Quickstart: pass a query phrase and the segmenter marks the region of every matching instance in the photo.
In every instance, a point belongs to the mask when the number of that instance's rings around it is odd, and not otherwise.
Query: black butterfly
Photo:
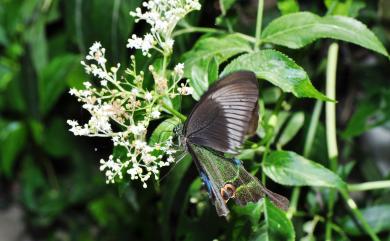
[[[191,155],[209,192],[210,196],[219,216],[226,216],[229,212],[226,203],[231,197],[240,205],[244,205],[249,202],[256,202],[266,196],[275,204],[282,209],[286,210],[288,206],[288,200],[284,197],[268,190],[260,184],[258,179],[246,171],[239,160],[225,157],[224,153],[237,154],[237,148],[243,144],[244,138],[247,134],[251,134],[256,130],[258,121],[258,108],[259,88],[255,73],[247,71],[240,71],[231,74],[217,81],[201,98],[182,127],[176,130],[180,143]]]

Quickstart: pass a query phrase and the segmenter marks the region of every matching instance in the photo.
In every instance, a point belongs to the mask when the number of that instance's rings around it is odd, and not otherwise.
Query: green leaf
[[[282,93],[280,89],[281,88],[274,87],[270,87],[272,88],[263,89],[261,95],[262,100],[263,98],[264,104],[273,104],[277,102],[280,97]]]
[[[27,132],[26,128],[24,124],[19,122],[11,122],[9,123],[1,123],[0,128],[0,170],[5,176],[10,177],[12,173],[12,169],[16,160],[17,155],[22,151],[26,142],[27,136]]]
[[[309,97],[327,101],[331,100],[315,89],[311,83],[307,74],[304,70],[291,59],[282,53],[275,50],[261,50],[263,51],[241,55],[228,64],[220,75],[222,76],[240,70],[249,70],[254,72],[258,78],[264,79],[279,87],[285,92],[291,92],[297,97]]]
[[[215,81],[215,77],[218,71],[218,66],[229,58],[240,53],[251,51],[251,45],[236,34],[230,34],[228,35],[223,35],[215,37],[206,36],[200,39],[191,50],[183,55],[182,60],[184,63],[184,76],[190,79],[190,87],[194,88],[193,99],[199,100],[200,96],[208,89],[209,84]]]
[[[288,123],[282,134],[278,140],[277,146],[280,148],[281,148],[291,140],[298,132],[301,128],[303,126],[305,117],[303,112],[297,112],[299,113],[294,113]]]
[[[162,188],[162,202],[161,215],[162,223],[169,223],[170,217],[171,219],[172,209],[177,208],[173,204],[177,201],[175,198],[180,187],[182,179],[191,165],[191,159],[188,154],[186,157],[179,161],[175,167],[169,167],[173,169],[165,181],[165,185]],[[163,233],[167,240],[171,237],[171,233],[172,229],[171,229],[170,225],[163,225],[162,229]]]
[[[266,198],[264,200],[264,208],[265,220],[264,224],[254,236],[253,234],[250,240],[263,241],[271,241],[282,240],[286,241],[295,240],[295,232],[293,226],[291,222],[286,215],[282,210],[276,207]]]
[[[106,195],[98,198],[88,203],[88,210],[92,217],[96,220],[98,224],[104,227],[117,224],[120,222],[117,220],[122,218],[126,219],[127,213],[123,212],[126,208],[125,203],[121,202],[121,201],[118,197],[111,194]]]
[[[321,17],[312,13],[306,12],[300,12],[286,15],[276,19],[269,24],[264,30],[262,37],[262,41],[266,43],[271,43],[284,46],[295,49],[303,47],[321,38],[330,38],[344,41],[356,44],[384,55],[388,57],[388,53],[382,44],[374,34],[362,23],[352,18],[341,16],[329,16]]]
[[[276,115],[274,115],[272,110],[264,109],[264,111],[262,115],[261,114],[262,118],[259,121],[259,123],[258,128],[256,132],[259,137],[263,139],[268,135],[271,134],[273,139],[272,144],[274,140],[277,137],[280,130],[287,119],[290,115],[290,113],[285,111],[281,111]]]
[[[194,90],[192,96],[195,100],[199,100],[200,98],[203,94],[208,88],[210,84],[217,80],[218,74],[218,63],[217,63],[215,58],[210,58],[212,59],[204,59],[199,62],[198,65],[196,65],[192,68],[191,73],[190,85]]]
[[[339,176],[323,166],[307,159],[293,152],[287,151],[273,151],[266,159],[262,165],[263,169],[267,176],[277,183],[285,185],[302,186],[314,186],[336,188],[341,190],[346,188],[346,185]]]
[[[96,41],[100,41],[102,44],[110,53],[107,57],[109,62],[118,62],[123,63],[127,61],[128,55],[126,47],[127,38],[132,32],[134,25],[134,21],[129,16],[129,12],[134,10],[141,5],[142,1],[140,0],[122,1],[108,1],[104,0],[86,1],[70,0],[63,3],[65,20],[67,29],[67,35],[71,38],[74,43],[77,43],[82,52],[87,52],[89,47]]]
[[[166,141],[169,137],[173,135],[173,131],[174,127],[180,123],[180,119],[176,118],[177,117],[173,117],[165,120],[157,126],[157,127],[153,132],[149,140],[149,144],[153,145],[158,143],[162,143]]]
[[[0,60],[0,91],[4,91],[7,87],[9,83],[12,79],[14,76],[16,71],[11,66],[13,62],[5,58]]]
[[[208,59],[215,58],[218,65],[222,63],[231,57],[240,53],[252,51],[251,46],[246,40],[244,40],[235,34],[230,34],[228,35],[223,35],[216,37],[212,37],[208,36],[204,37],[197,41],[194,47],[188,52],[184,53],[182,60],[185,66],[184,70],[184,74],[186,78],[191,78],[192,73],[192,69],[196,66],[200,66],[203,61]]]
[[[342,1],[336,0],[324,0],[325,4],[328,10],[328,15],[340,15],[353,17],[357,17],[360,10],[365,7],[366,4],[365,4],[364,0],[346,0]]]
[[[283,15],[296,12],[300,12],[299,11],[300,8],[298,3],[297,0],[278,0],[277,5],[282,14]]]
[[[236,0],[219,0],[220,7],[221,9],[222,15],[226,15],[227,11],[232,7]]]
[[[367,223],[371,226],[375,233],[379,233],[385,231],[390,231],[390,204],[383,204],[381,205],[377,205],[371,206],[361,210],[363,216]],[[357,225],[356,221],[349,216],[343,219],[343,227],[346,232],[353,235],[358,235],[362,233],[361,229],[359,225]]]
[[[69,129],[65,121],[62,118],[56,117],[51,120],[51,122],[46,127],[44,131],[43,142],[42,146],[45,151],[51,155],[58,158],[68,156],[72,151],[75,147],[72,140],[73,136],[68,130]]]
[[[390,120],[390,112],[388,111],[390,104],[390,91],[386,90],[377,92],[376,93],[359,102],[354,113],[350,119],[345,130],[341,133],[344,138],[349,138],[357,136],[373,128],[384,124]]]
[[[256,233],[259,227],[259,222],[264,208],[263,201],[260,201],[255,203],[250,202],[244,206],[234,205],[233,208],[233,220],[235,220],[231,235],[232,237],[227,240],[241,241],[245,241],[249,239],[248,234]]]
[[[77,68],[81,68],[79,63],[80,57],[76,55],[62,55],[52,60],[43,70],[39,78],[39,90],[40,110],[44,113],[50,110],[57,100],[59,96],[63,93],[66,87],[67,83],[67,79],[71,76],[73,71]]]
[[[240,216],[247,216],[247,217],[250,221],[252,225],[252,226],[256,226],[258,223],[260,219],[262,211],[264,206],[262,201],[260,201],[256,203],[250,202],[247,204],[243,206],[236,205],[233,207],[234,213]]]
[[[0,26],[0,45],[5,46],[7,46],[9,42],[6,32],[3,26]]]

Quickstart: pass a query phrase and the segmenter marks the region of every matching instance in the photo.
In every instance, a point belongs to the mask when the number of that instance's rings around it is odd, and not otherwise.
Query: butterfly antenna
[[[162,182],[174,169],[181,160],[186,156],[186,152],[184,151],[179,154],[177,159],[174,165],[170,168],[168,172],[164,174],[165,175],[161,178],[160,178],[159,182]]]

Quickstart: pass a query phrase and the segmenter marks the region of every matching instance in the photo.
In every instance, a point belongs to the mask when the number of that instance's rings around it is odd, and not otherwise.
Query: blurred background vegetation
[[[128,37],[133,33],[141,34],[146,31],[146,25],[142,23],[135,25],[128,12],[141,5],[140,0],[0,0],[0,239],[5,241],[24,240],[209,240],[218,237],[229,240],[240,235],[234,232],[236,226],[245,226],[245,217],[234,214],[230,221],[217,217],[214,208],[210,205],[206,192],[200,192],[201,183],[196,170],[188,160],[180,163],[168,177],[154,188],[143,189],[139,183],[126,183],[119,185],[106,185],[104,174],[98,171],[98,160],[111,154],[112,148],[110,140],[72,136],[66,124],[66,119],[88,120],[88,115],[68,93],[69,87],[80,87],[88,78],[80,63],[93,41],[101,41],[107,52],[106,56],[111,64],[119,62],[128,67],[130,52],[125,46]],[[390,68],[388,60],[362,48],[341,42],[337,94],[338,127],[342,153],[340,155],[344,176],[349,175],[348,182],[359,182],[390,179]],[[347,1],[340,1],[332,11],[344,11],[348,3],[348,15],[355,17],[370,27],[389,50],[390,34],[390,4],[389,0],[377,1]],[[284,50],[308,72],[314,84],[321,90],[324,83],[325,58],[329,41],[321,41],[300,51]],[[240,0],[227,14],[228,23],[236,30],[253,35],[257,9],[255,0]],[[215,26],[215,20],[221,13],[218,1],[203,1],[201,12],[191,13],[188,19],[194,26]],[[288,103],[306,116],[304,127],[287,147],[291,150],[302,151],[307,124],[314,104],[313,100],[298,100],[289,95]],[[390,190],[380,190],[367,193],[354,193],[354,198],[362,207],[390,203]],[[326,215],[318,198],[316,190],[303,190],[299,206],[313,216],[317,214]],[[319,122],[311,158],[318,162],[326,162],[326,150],[324,125]],[[268,0],[264,14],[265,23],[289,10],[287,1],[276,1]],[[181,55],[192,47],[199,34],[180,36],[176,41],[174,58],[179,59]],[[324,15],[328,11],[329,1],[307,1],[298,1],[301,9]],[[359,235],[360,230],[348,224],[348,213],[343,204],[336,211],[345,230],[350,234]],[[383,240],[390,240],[386,231],[390,230],[390,206],[369,215],[372,220],[387,209],[387,217],[380,230]],[[293,220],[298,238],[304,236],[304,224],[307,220],[304,215]],[[287,188],[270,183],[271,189],[288,197],[292,191]],[[193,105],[193,100],[186,98],[182,108],[184,113],[188,113]],[[364,236],[357,236],[355,240],[366,240]],[[142,68],[146,69],[150,62],[145,61]],[[320,237],[324,231],[320,227],[317,231]],[[226,22],[217,21],[218,25],[225,26]],[[239,229],[245,233],[251,230]]]

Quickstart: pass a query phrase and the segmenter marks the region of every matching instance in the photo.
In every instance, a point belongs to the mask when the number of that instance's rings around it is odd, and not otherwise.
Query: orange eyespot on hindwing
[[[221,195],[224,201],[227,202],[230,198],[234,198],[235,196],[236,190],[235,186],[229,183],[228,183],[224,185],[225,186],[220,189],[220,191]]]

